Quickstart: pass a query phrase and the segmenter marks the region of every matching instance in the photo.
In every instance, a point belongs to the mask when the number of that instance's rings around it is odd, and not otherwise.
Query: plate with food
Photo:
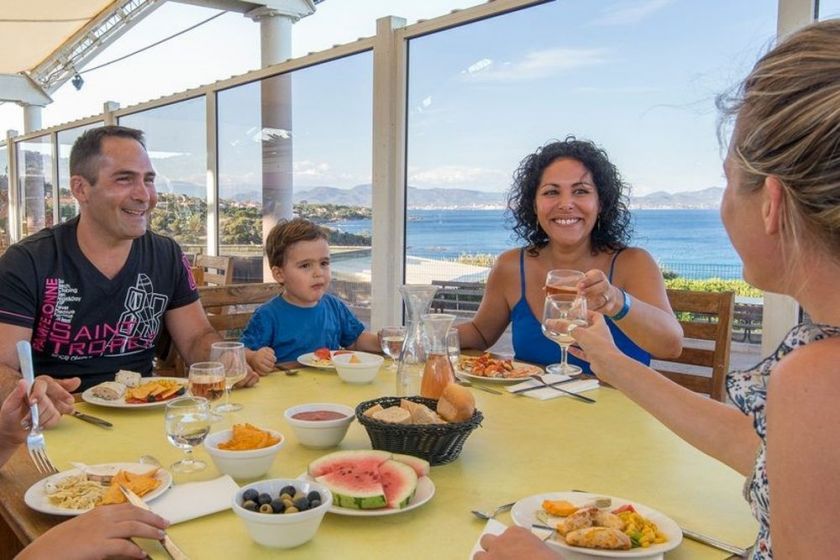
[[[517,501],[511,510],[511,515],[515,524],[529,529],[535,524],[555,528],[555,532],[546,542],[556,550],[583,553],[590,556],[616,558],[641,558],[656,557],[679,546],[682,540],[682,532],[677,524],[667,516],[647,506],[621,498],[580,492],[554,492],[530,496]]]
[[[305,366],[323,369],[334,369],[334,365],[332,361],[332,356],[337,354],[352,353],[350,350],[337,350],[333,351],[325,347],[324,348],[320,348],[315,351],[298,356],[297,361]]]
[[[24,501],[30,508],[43,513],[65,516],[73,516],[81,514],[99,505],[122,503],[126,501],[118,485],[124,485],[140,496],[146,502],[153,500],[168,490],[172,483],[172,476],[166,469],[138,463],[108,463],[96,465],[82,465],[50,476],[40,480],[31,486],[24,495]]]
[[[310,463],[306,471],[297,478],[304,480],[315,481],[329,489],[333,497],[333,504],[329,511],[335,514],[349,516],[374,517],[400,514],[418,508],[431,500],[435,493],[435,486],[429,477],[430,463],[422,458],[379,450],[342,450],[327,454]]]
[[[82,400],[88,403],[100,406],[116,408],[146,408],[163,406],[168,401],[186,394],[187,386],[187,379],[170,377],[146,377],[137,382],[135,386],[128,386],[118,381],[105,382],[90,388],[82,393]]]
[[[495,358],[487,353],[477,356],[461,356],[458,363],[458,367],[456,372],[458,376],[471,380],[498,383],[513,383],[520,382],[532,375],[540,375],[544,373],[543,369],[538,366],[508,359]]]

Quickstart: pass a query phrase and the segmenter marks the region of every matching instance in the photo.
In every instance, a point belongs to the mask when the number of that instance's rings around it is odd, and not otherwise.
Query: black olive
[[[311,503],[314,500],[321,500],[321,496],[318,492],[313,490],[308,493],[306,497],[308,498]]]
[[[266,493],[260,493],[257,501],[260,505],[269,504],[271,503],[272,499],[270,495]]]
[[[251,500],[246,500],[242,505],[243,508],[250,511],[255,511],[255,513],[258,509],[258,505],[255,501]]]
[[[310,504],[309,499],[305,496],[297,498],[293,501],[295,507],[300,511],[304,511],[310,508]]]
[[[295,495],[297,491],[294,486],[290,485],[286,485],[288,486],[285,486],[281,489],[280,494],[288,494],[291,498]]]
[[[284,503],[278,499],[274,499],[270,504],[272,508],[274,513],[282,513],[285,511],[286,507]]]
[[[320,499],[315,499],[310,501],[310,507],[312,508],[316,508],[322,504],[320,503],[322,503]]]
[[[258,498],[259,494],[255,489],[251,488],[243,492],[242,499],[247,502],[248,500],[256,502]]]

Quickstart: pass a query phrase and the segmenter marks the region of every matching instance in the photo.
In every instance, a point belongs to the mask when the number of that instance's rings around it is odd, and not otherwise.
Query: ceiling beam
[[[33,80],[25,74],[21,73],[19,74],[0,74],[0,101],[7,102],[14,102],[25,105],[44,106],[52,102],[52,98]]]

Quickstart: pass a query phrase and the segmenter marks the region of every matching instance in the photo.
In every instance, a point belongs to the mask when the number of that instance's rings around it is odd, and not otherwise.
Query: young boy
[[[322,347],[333,349],[343,348],[376,352],[380,350],[377,335],[364,332],[364,327],[341,300],[327,292],[331,278],[330,265],[330,251],[326,234],[320,227],[305,219],[297,218],[277,224],[270,232],[266,242],[266,252],[274,279],[284,288],[282,294],[268,301],[256,310],[240,339],[246,347],[246,359],[253,369],[263,375],[275,369],[275,363],[294,360],[299,356]]]

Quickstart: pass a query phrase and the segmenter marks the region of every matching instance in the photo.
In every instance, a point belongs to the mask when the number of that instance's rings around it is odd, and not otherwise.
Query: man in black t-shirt
[[[39,232],[10,247],[0,259],[0,378],[6,393],[19,375],[15,343],[24,338],[32,342],[35,371],[52,377],[49,396],[66,403],[66,390],[75,390],[74,376],[81,378],[81,390],[113,377],[116,370],[127,369],[151,375],[154,345],[164,324],[179,351],[188,363],[207,359],[211,343],[222,339],[206,319],[189,265],[177,244],[171,239],[148,231],[150,215],[156,204],[155,173],[146,151],[141,131],[123,127],[108,126],[87,131],[75,142],[70,158],[70,188],[79,205],[79,216],[63,224]],[[253,385],[259,378],[251,372],[242,384]],[[62,412],[69,412],[67,404],[61,406]]]

